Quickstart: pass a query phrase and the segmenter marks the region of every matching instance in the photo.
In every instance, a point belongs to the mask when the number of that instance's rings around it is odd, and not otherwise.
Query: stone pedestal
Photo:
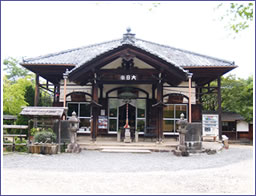
[[[135,131],[135,142],[138,142],[139,138],[139,134],[138,131]]]
[[[130,128],[125,128],[125,135],[124,142],[127,143],[131,143],[131,137]]]
[[[66,150],[66,152],[71,153],[80,153],[81,152],[81,148],[80,148],[79,144],[75,143],[72,143],[68,144],[68,146]]]
[[[117,142],[121,142],[121,131],[118,131],[117,134]]]
[[[202,144],[201,140],[202,134],[202,124],[200,123],[189,123],[187,127],[188,132],[186,133],[185,138],[185,144],[187,148],[188,152],[193,153],[198,153],[202,151]]]

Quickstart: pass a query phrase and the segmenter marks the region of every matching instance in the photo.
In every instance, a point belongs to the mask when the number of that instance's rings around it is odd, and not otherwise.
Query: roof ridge
[[[115,40],[107,41],[103,42],[89,45],[76,48],[64,50],[59,52],[51,53],[45,55],[39,56],[33,58],[23,59],[24,64],[25,63],[30,61],[37,60],[45,58],[50,58],[48,57],[56,56],[67,53],[83,49],[97,46],[113,42],[120,40],[123,40],[121,39],[113,39]]]
[[[220,61],[234,65],[235,63],[234,61],[230,61],[223,59],[218,58],[207,55],[202,54],[195,52],[190,51],[183,49],[178,48],[167,45],[157,43],[150,41],[145,40],[137,38],[135,39],[138,40],[143,41],[148,43],[157,45],[162,47],[169,48],[183,52],[199,56],[209,58]]]

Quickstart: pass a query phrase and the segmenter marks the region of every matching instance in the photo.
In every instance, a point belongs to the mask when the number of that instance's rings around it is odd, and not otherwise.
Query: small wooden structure
[[[64,115],[65,116],[66,116],[67,108],[61,107],[24,107],[20,114],[25,116],[29,116],[32,120],[32,118],[36,119],[41,117],[42,118],[47,119],[45,118],[49,118],[52,120],[58,120],[59,124],[58,135],[58,152],[60,152],[60,146],[61,136],[60,138],[61,130],[61,124],[60,122]],[[30,128],[28,132],[28,133],[30,137]]]

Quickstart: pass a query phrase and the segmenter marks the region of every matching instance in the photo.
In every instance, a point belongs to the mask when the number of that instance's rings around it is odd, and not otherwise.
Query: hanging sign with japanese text
[[[127,80],[125,81],[133,80],[137,80],[137,76],[133,74],[127,74],[125,75],[120,75],[120,80]]]

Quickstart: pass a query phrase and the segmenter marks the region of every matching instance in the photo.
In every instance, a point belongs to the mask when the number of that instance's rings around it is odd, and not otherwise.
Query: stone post
[[[137,131],[135,131],[135,142],[138,142],[139,140],[139,132]]]
[[[187,156],[189,155],[185,144],[185,135],[187,132],[187,124],[188,124],[187,120],[184,119],[184,114],[182,113],[180,117],[180,120],[177,122],[179,135],[179,144],[176,150],[174,150],[174,154],[178,156]]]
[[[77,132],[79,128],[79,122],[80,122],[78,118],[76,117],[76,113],[74,112],[73,111],[72,116],[69,120],[69,127],[71,142],[68,146],[68,149],[67,147],[66,152],[73,153],[77,153],[81,152],[81,149],[79,145],[76,141],[77,141]]]

